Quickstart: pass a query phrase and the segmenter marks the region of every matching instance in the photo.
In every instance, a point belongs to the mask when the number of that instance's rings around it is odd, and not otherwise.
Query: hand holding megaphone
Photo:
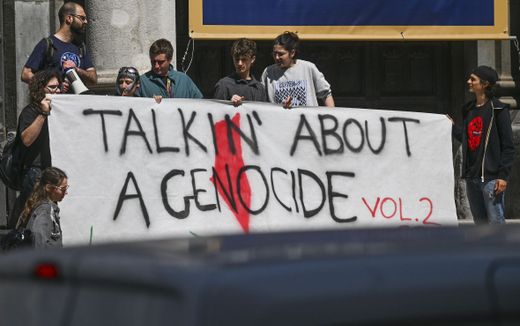
[[[67,79],[72,87],[73,92],[76,94],[81,94],[89,92],[89,90],[84,84],[81,79],[78,75],[75,68],[70,68],[65,71],[65,75]]]

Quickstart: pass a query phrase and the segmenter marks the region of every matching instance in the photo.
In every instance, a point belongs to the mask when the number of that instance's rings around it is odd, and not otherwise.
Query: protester
[[[183,73],[174,70],[171,64],[173,56],[173,46],[167,39],[159,39],[152,44],[149,50],[149,55],[151,63],[151,70],[140,76],[141,82],[141,86],[137,94],[142,97],[154,97],[157,101],[157,97],[168,98],[203,98],[202,94],[190,77]]]
[[[133,67],[120,67],[116,80],[116,95],[121,96],[129,96],[131,97],[136,96],[136,92],[140,89],[140,79],[139,74],[137,69]]]
[[[297,106],[318,106],[318,98],[322,101],[325,106],[331,107],[335,106],[331,91],[330,85],[325,79],[323,75],[313,63],[298,58],[299,52],[299,37],[294,32],[285,32],[274,39],[273,52],[275,63],[265,69],[262,75],[262,81],[267,90],[267,96],[270,102],[280,104],[285,108],[289,108]]]
[[[60,224],[60,220],[58,202],[62,201],[69,187],[67,175],[61,169],[54,167],[47,167],[41,174],[41,176],[36,183],[32,192],[24,208],[21,218],[20,223],[26,226],[31,232],[32,243],[35,248],[39,248],[62,247],[62,232]]]
[[[251,75],[251,68],[256,59],[257,47],[255,41],[244,38],[241,38],[233,43],[231,50],[231,54],[235,69],[234,73],[221,79],[215,84],[214,99],[230,100],[234,106],[240,106],[244,100],[251,101],[266,101],[265,87]]]
[[[493,68],[486,66],[479,66],[472,71],[467,82],[469,91],[475,95],[475,99],[465,104],[462,111],[463,117],[463,128],[454,127],[454,134],[457,139],[462,142],[463,164],[462,176],[466,181],[467,194],[470,207],[475,223],[505,224],[504,207],[504,194],[506,190],[515,152],[513,143],[511,122],[508,105],[501,102],[494,96],[493,88],[498,80],[498,74]]]
[[[29,83],[29,89],[31,101],[21,112],[18,120],[17,135],[21,140],[19,149],[23,165],[23,176],[22,189],[14,204],[9,216],[8,227],[13,228],[16,224],[24,204],[32,190],[34,185],[42,170],[52,165],[49,144],[49,135],[47,119],[51,112],[50,99],[45,95],[60,93],[61,83],[60,74],[54,70],[45,70],[36,73]]]
[[[59,71],[63,77],[66,70],[74,69],[84,83],[88,85],[97,83],[97,74],[90,57],[83,42],[88,21],[84,10],[82,6],[73,2],[66,2],[59,10],[58,15],[60,23],[60,27],[54,35],[43,39],[36,45],[22,70],[21,79],[28,84],[36,72],[48,69],[53,69]],[[64,91],[67,92],[69,88],[67,81],[64,85]]]

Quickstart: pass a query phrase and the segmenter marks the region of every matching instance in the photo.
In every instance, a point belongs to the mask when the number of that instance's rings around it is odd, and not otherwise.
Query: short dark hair
[[[78,4],[73,2],[68,1],[70,2],[65,2],[60,8],[58,12],[58,16],[60,24],[61,27],[64,24],[66,16],[71,15],[75,15],[77,7],[81,5]]]
[[[32,102],[38,105],[45,97],[45,88],[47,84],[52,78],[56,78],[61,86],[62,80],[60,74],[55,70],[43,70],[35,73],[29,82],[29,89],[30,97]]]
[[[163,39],[159,39],[152,43],[149,50],[149,54],[150,58],[159,54],[165,54],[168,60],[172,60],[173,56],[173,47],[171,43],[171,42],[166,39],[162,38]]]
[[[293,59],[296,59],[299,53],[299,42],[300,44],[299,38],[297,34],[293,32],[286,31],[275,38],[273,45],[279,45],[289,52],[294,50],[295,54]]]
[[[241,38],[233,42],[233,43],[231,47],[231,54],[233,58],[239,57],[242,56],[249,56],[251,57],[256,56],[257,52],[257,46],[255,41],[245,38]]]

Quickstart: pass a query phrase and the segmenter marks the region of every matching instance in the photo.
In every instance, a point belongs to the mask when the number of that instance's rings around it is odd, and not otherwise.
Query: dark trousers
[[[16,227],[16,225],[20,216],[23,211],[26,202],[32,192],[37,179],[40,177],[42,170],[38,167],[29,167],[25,173],[24,178],[22,184],[22,188],[19,194],[14,203],[9,215],[7,227],[11,229]]]

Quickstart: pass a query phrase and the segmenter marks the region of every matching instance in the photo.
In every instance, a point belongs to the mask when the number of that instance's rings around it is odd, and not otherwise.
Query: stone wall
[[[172,42],[175,51],[176,46],[175,9],[175,0],[124,1],[120,0],[105,1],[101,0],[86,1],[86,12],[91,21],[88,30],[87,41],[98,76],[99,87],[112,88],[115,83],[115,78],[120,67],[125,66],[135,66],[142,74],[150,69],[150,64],[148,52],[151,44],[159,38],[165,38]]]
[[[455,112],[462,102],[470,97],[461,78],[477,64],[488,64],[496,67],[501,76],[501,99],[511,104],[515,146],[518,152],[506,197],[507,218],[520,218],[520,193],[520,114],[518,110],[520,73],[518,51],[507,41],[468,41],[464,42],[426,42],[393,44],[389,42],[341,42],[337,43],[317,42],[308,45],[304,52],[311,61],[324,62],[321,67],[337,86],[338,103],[344,105],[395,108],[399,107],[418,108],[422,111],[442,113]],[[142,73],[149,69],[148,49],[151,43],[158,38],[167,38],[172,42],[179,59],[183,54],[188,38],[187,12],[189,0],[152,0],[148,1],[88,0],[78,2],[84,4],[90,22],[87,34],[87,45],[99,74],[98,92],[110,94],[113,89],[116,71],[122,66],[136,66]],[[27,102],[27,85],[20,81],[21,70],[34,46],[40,39],[53,33],[58,28],[57,11],[64,0],[4,0],[0,2],[2,11],[3,71],[4,103],[3,112],[5,126],[12,129],[16,126],[17,115]],[[190,74],[209,97],[213,83],[232,69],[229,53],[229,41],[198,42],[195,49],[195,57]],[[510,1],[511,35],[520,35],[520,1]],[[399,79],[387,77],[392,73],[399,78],[400,74],[409,70],[409,86],[414,92],[412,97],[408,91],[399,94]],[[270,63],[271,42],[260,43],[261,52],[258,57],[257,65]],[[456,196],[459,206],[459,218],[469,218],[462,187]],[[420,84],[420,78],[415,81],[413,67],[419,67],[419,77],[431,74],[428,84]],[[387,70],[385,66],[396,67],[395,71]],[[0,202],[6,196],[0,191]],[[177,41],[181,48],[181,54],[177,50]],[[336,64],[329,64],[330,60],[336,60]]]

